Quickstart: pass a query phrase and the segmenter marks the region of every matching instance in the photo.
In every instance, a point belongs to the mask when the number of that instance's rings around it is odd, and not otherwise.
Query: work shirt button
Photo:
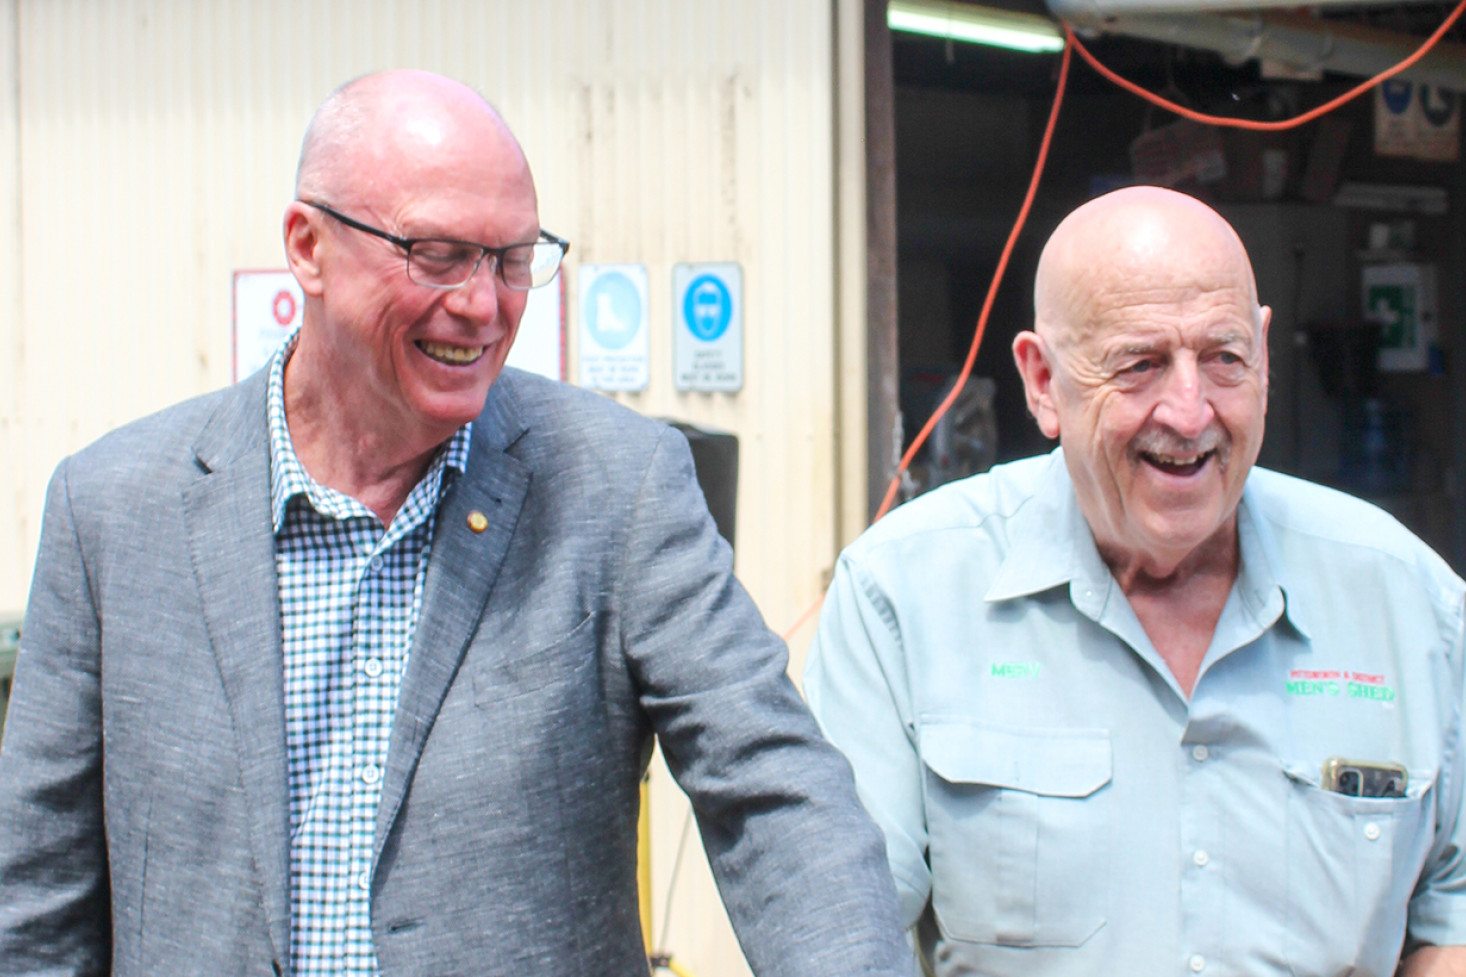
[[[1209,862],[1209,855],[1205,850],[1199,849],[1194,852],[1193,859],[1194,864],[1199,867],[1205,867]]]
[[[370,873],[366,871],[362,871],[358,876],[356,881],[359,888],[363,890],[369,890],[370,886]]]
[[[368,784],[376,784],[380,778],[380,769],[375,765],[369,764],[361,771],[361,777],[364,782]]]
[[[1192,972],[1196,973],[1200,973],[1206,968],[1206,962],[1204,957],[1198,953],[1190,957],[1189,962],[1189,967]]]
[[[374,556],[370,562],[370,566],[373,571],[380,571],[384,564],[383,558],[380,556]]]
[[[378,658],[372,658],[366,660],[363,667],[367,676],[373,678],[379,677],[383,671],[383,664]]]
[[[1378,840],[1381,834],[1381,829],[1377,823],[1371,822],[1365,825],[1364,830],[1364,835],[1367,840],[1372,841]]]
[[[1209,758],[1209,751],[1206,745],[1197,744],[1192,748],[1191,753],[1194,760],[1198,762],[1203,762]]]

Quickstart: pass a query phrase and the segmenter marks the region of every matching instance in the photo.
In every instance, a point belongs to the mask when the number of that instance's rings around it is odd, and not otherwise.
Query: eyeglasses
[[[491,258],[491,267],[508,288],[523,291],[542,286],[553,280],[569,247],[569,242],[541,229],[539,241],[496,248],[474,243],[449,239],[403,238],[353,219],[323,204],[303,199],[301,202],[326,214],[346,226],[386,240],[406,252],[406,272],[411,281],[427,287],[445,290],[461,288],[469,282],[485,258]]]

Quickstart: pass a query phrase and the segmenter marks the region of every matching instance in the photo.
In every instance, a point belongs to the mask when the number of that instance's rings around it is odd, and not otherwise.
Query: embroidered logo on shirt
[[[1297,696],[1311,696],[1342,697],[1392,703],[1396,695],[1394,688],[1386,685],[1384,675],[1342,670],[1317,670],[1295,669],[1290,671],[1288,680],[1285,684],[1285,693]]]
[[[1012,679],[1032,679],[1038,676],[1040,669],[1040,662],[1009,662],[1007,663],[991,663],[990,668],[990,675],[995,678]]]

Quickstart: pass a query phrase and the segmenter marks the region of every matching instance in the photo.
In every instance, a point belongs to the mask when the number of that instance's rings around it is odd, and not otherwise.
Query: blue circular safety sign
[[[592,338],[602,347],[609,350],[621,349],[630,343],[637,333],[642,320],[642,304],[640,294],[634,283],[624,274],[612,271],[598,275],[586,294],[583,305],[586,328]]]
[[[719,277],[707,273],[696,278],[689,284],[684,299],[683,316],[689,330],[695,338],[705,341],[715,341],[724,334],[732,319],[732,300],[729,290]]]

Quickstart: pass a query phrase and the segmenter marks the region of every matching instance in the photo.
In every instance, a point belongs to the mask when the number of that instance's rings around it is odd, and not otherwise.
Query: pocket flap
[[[1006,726],[965,719],[923,717],[920,728],[920,751],[926,766],[948,783],[989,785],[1056,797],[1086,797],[1111,781],[1112,757],[1109,730],[1098,729],[1045,728]]]

